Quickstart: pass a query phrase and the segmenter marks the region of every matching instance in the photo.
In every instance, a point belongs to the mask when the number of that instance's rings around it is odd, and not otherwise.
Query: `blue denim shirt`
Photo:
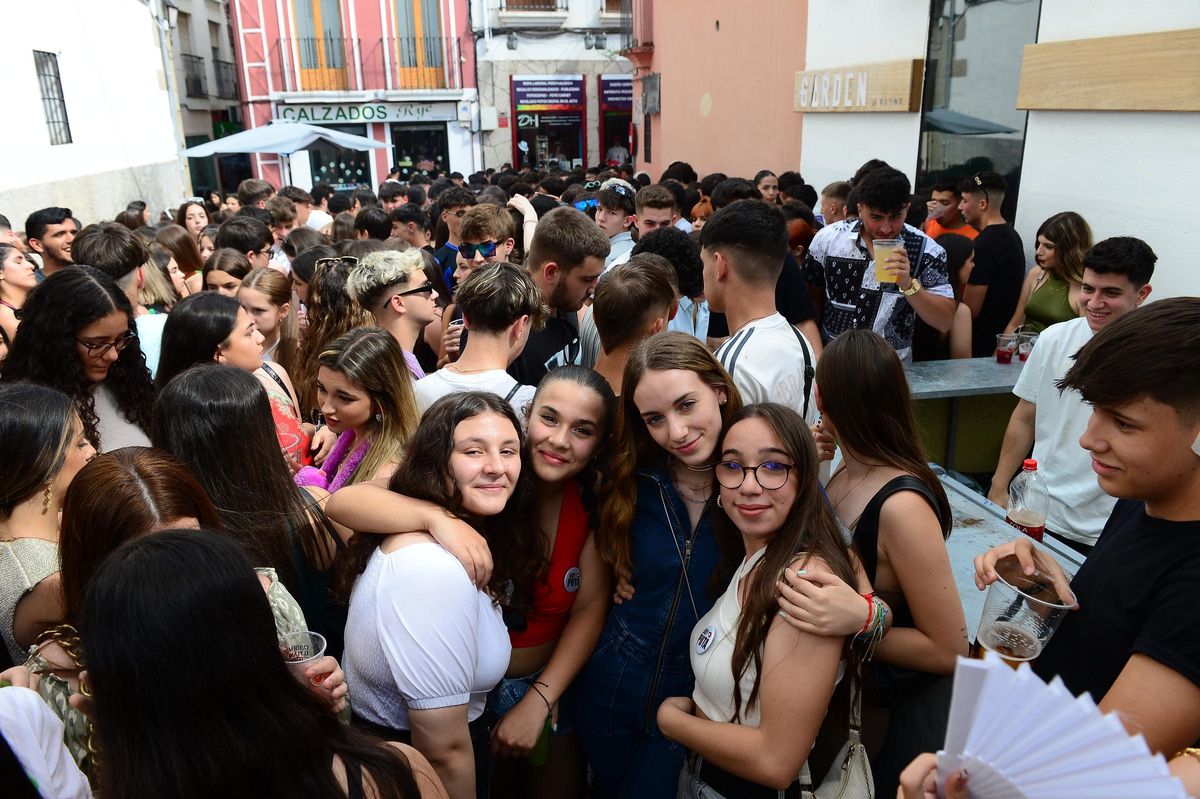
[[[659,666],[655,671],[690,671],[689,642],[693,626],[713,605],[715,598],[709,596],[707,587],[720,558],[714,536],[711,509],[706,507],[695,530],[691,530],[686,506],[663,469],[638,474],[638,494],[631,536],[632,581],[635,589],[635,598],[611,609],[606,626],[620,625],[647,658],[649,667]],[[686,574],[682,567],[687,560]]]

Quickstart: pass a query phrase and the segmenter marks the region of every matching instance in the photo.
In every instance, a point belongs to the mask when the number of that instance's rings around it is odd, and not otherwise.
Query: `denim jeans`
[[[522,700],[529,691],[533,683],[542,674],[540,670],[534,674],[516,678],[503,678],[489,694],[487,704],[488,712],[498,721]],[[571,719],[571,715],[566,706],[568,704],[565,700],[559,702],[556,726],[552,728],[551,735],[567,735],[575,729]]]

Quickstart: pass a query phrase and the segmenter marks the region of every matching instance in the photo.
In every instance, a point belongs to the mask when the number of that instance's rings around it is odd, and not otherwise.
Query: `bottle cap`
[[[1030,458],[1023,461],[1023,469],[1028,470],[1036,470],[1038,465],[1035,459]]]

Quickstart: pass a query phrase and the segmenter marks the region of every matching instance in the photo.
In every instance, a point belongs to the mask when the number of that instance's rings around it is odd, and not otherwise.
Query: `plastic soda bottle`
[[[1037,461],[1031,458],[1024,460],[1021,474],[1015,479],[1010,487],[1006,520],[1009,524],[1038,541],[1042,541],[1049,501],[1048,491],[1044,479],[1037,470]]]

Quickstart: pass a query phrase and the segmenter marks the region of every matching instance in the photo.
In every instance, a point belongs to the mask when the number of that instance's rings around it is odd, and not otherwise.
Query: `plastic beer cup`
[[[873,241],[875,278],[880,283],[897,283],[897,277],[886,270],[884,262],[902,243],[899,239],[882,239]]]
[[[1049,578],[1036,571],[1031,576],[1024,573],[1015,555],[1009,555],[996,563],[997,580],[989,586],[975,640],[971,647],[971,657],[982,658],[985,651],[994,651],[1012,668],[1037,658],[1067,613],[1075,606],[1073,598],[1068,601],[1062,598]]]

